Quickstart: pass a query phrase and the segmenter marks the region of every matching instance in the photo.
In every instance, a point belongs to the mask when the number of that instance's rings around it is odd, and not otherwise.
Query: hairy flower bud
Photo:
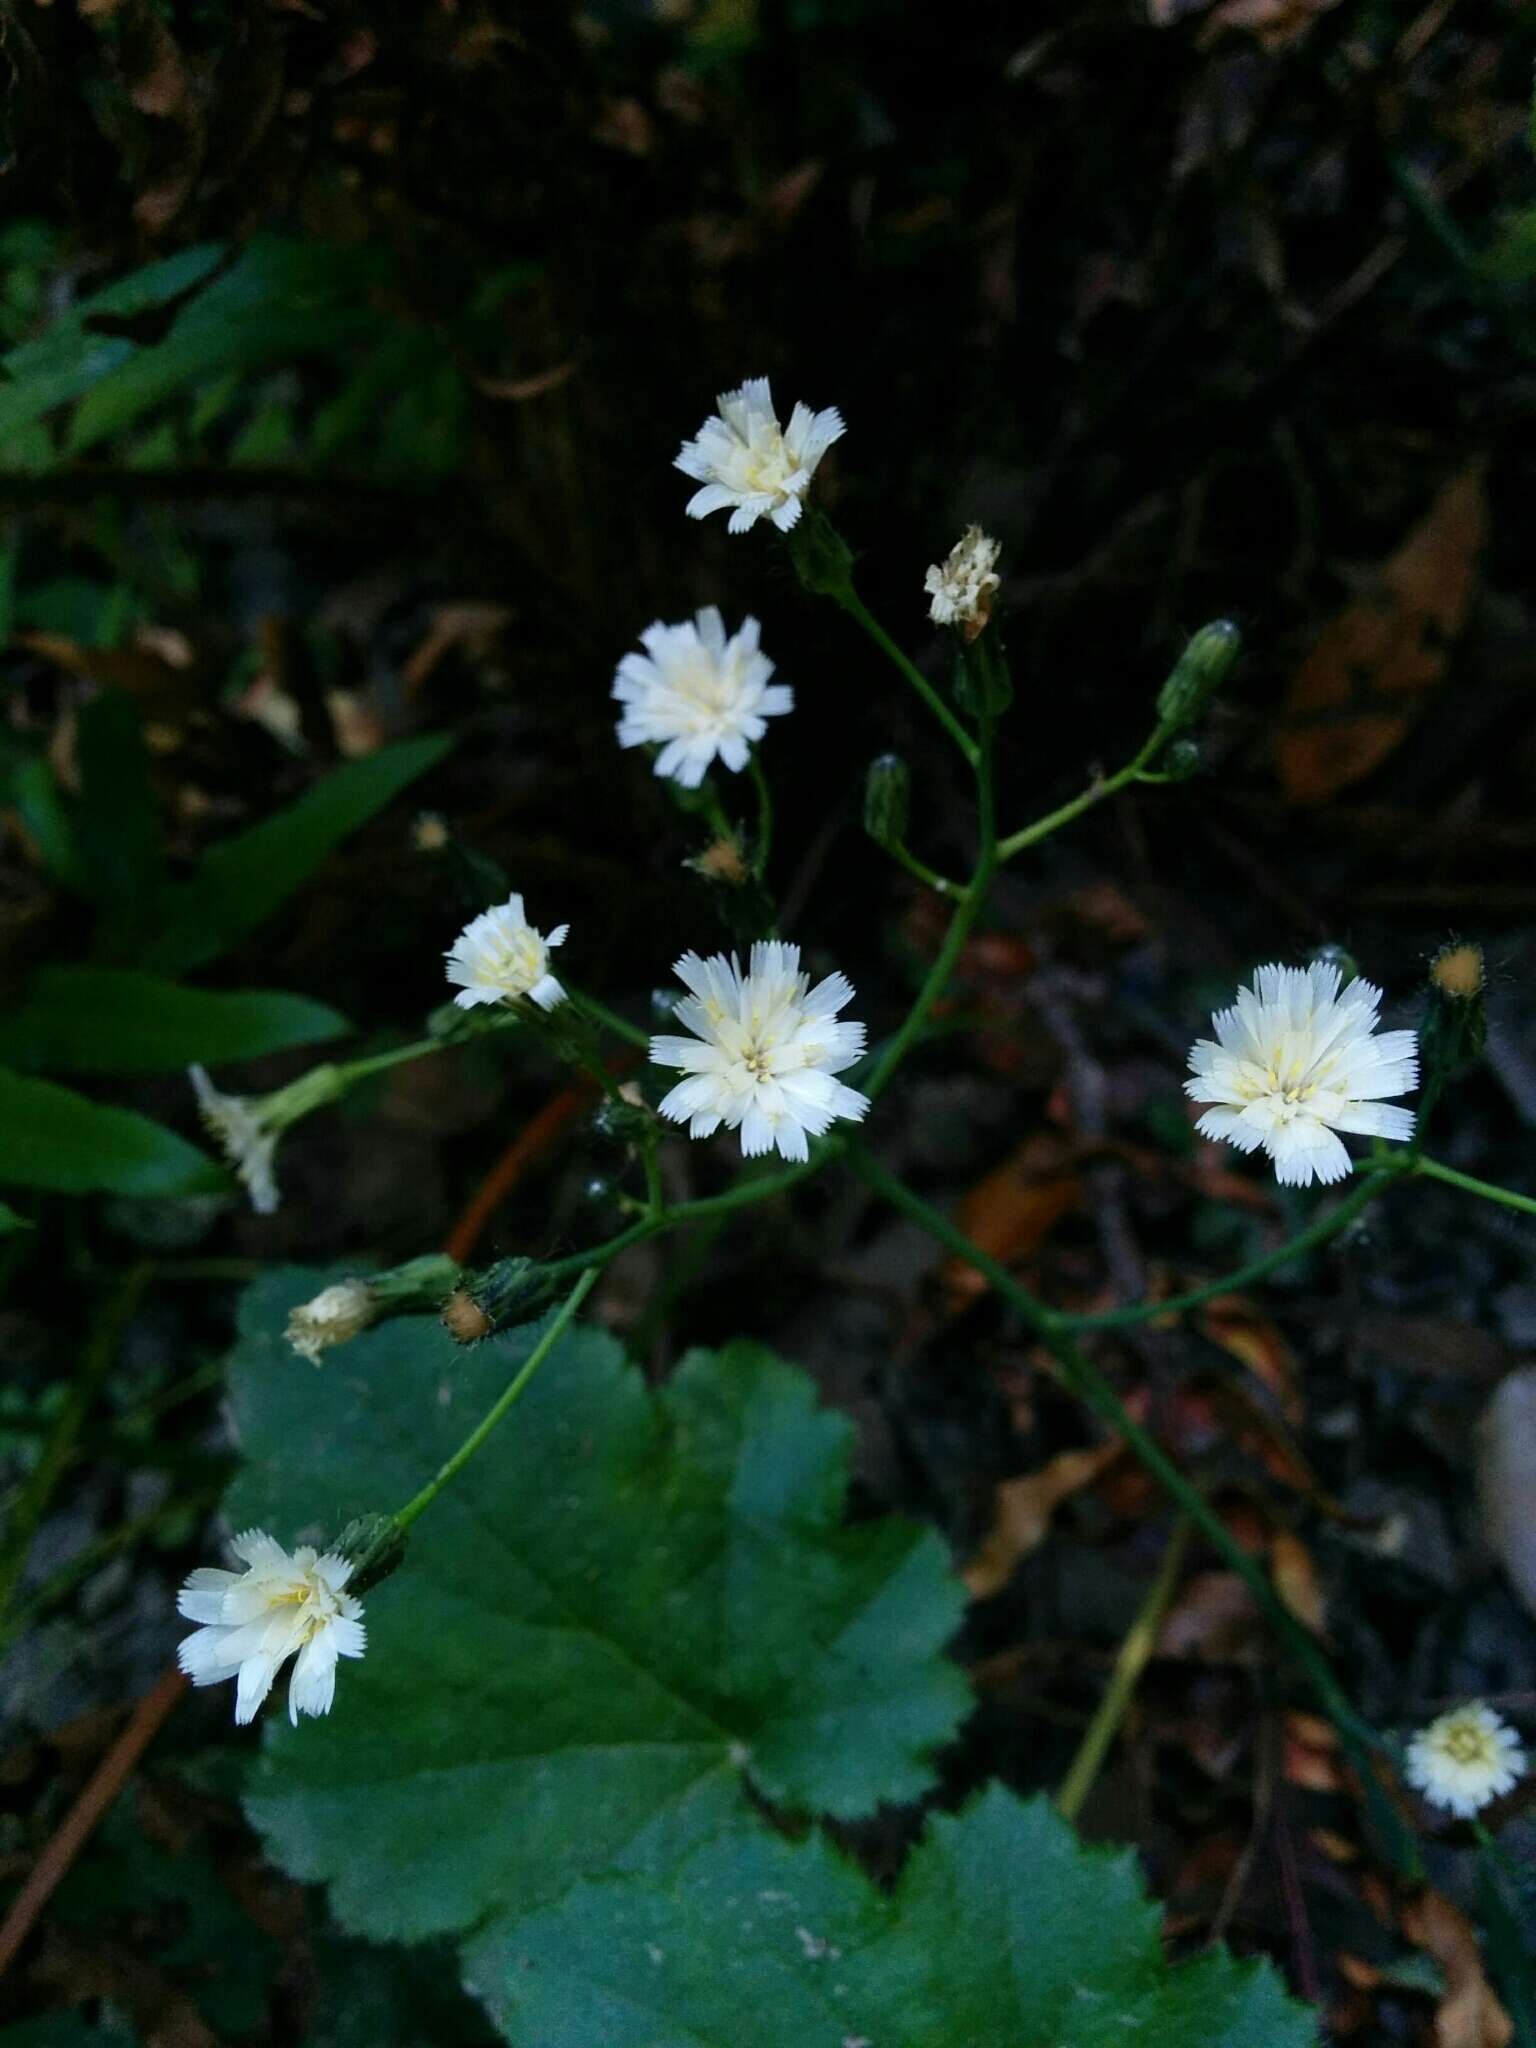
[[[699,854],[688,860],[685,865],[705,880],[733,887],[740,887],[748,880],[750,871],[741,842],[733,833],[716,838]]]
[[[1233,666],[1241,647],[1241,635],[1235,623],[1222,619],[1205,625],[1191,638],[1162,687],[1156,702],[1161,725],[1170,732],[1196,723]]]
[[[1420,1037],[1428,1076],[1437,1093],[1440,1086],[1465,1074],[1483,1054],[1486,1038],[1485,972],[1483,950],[1474,943],[1452,943],[1443,948],[1431,963]]]
[[[864,830],[877,845],[889,849],[904,843],[910,812],[910,775],[906,762],[894,753],[887,753],[874,760],[867,771],[863,810]]]

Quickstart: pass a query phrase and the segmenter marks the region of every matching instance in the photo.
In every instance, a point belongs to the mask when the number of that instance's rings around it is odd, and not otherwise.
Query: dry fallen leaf
[[[1487,1981],[1475,1932],[1469,1918],[1440,1894],[1426,1890],[1404,1907],[1402,1922],[1404,1935],[1438,1962],[1444,1974],[1445,1988],[1436,2013],[1434,2039],[1437,2048],[1505,2048],[1513,2033],[1512,2023]]]
[[[1069,1149],[1048,1132],[1037,1132],[1023,1142],[1008,1159],[974,1186],[960,1202],[957,1223],[970,1238],[1005,1266],[1036,1250],[1059,1218],[1079,1202],[1081,1190],[1077,1175],[1068,1169]],[[974,1268],[954,1256],[946,1260],[940,1275],[947,1298],[958,1308],[985,1291],[988,1283]]]
[[[1428,692],[1443,678],[1449,647],[1462,627],[1471,598],[1488,520],[1483,464],[1476,461],[1443,486],[1425,516],[1378,572],[1372,589],[1348,605],[1325,626],[1289,685],[1275,741],[1275,762],[1283,792],[1290,802],[1307,805],[1327,800],[1377,767],[1402,740]]]
[[[1060,1453],[1037,1471],[1000,1483],[996,1489],[993,1528],[961,1575],[973,1598],[986,1599],[1001,1589],[1021,1560],[1031,1554],[1044,1539],[1055,1509],[1068,1497],[1093,1481],[1124,1449],[1117,1439],[1099,1446]]]
[[[1324,1597],[1310,1552],[1295,1534],[1283,1529],[1276,1531],[1270,1545],[1270,1567],[1276,1590],[1288,1609],[1311,1632],[1321,1635],[1326,1630],[1326,1609]]]

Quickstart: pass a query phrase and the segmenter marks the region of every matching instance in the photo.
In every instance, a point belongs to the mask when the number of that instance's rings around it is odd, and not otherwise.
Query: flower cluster
[[[1350,1173],[1352,1163],[1338,1132],[1405,1140],[1414,1132],[1414,1114],[1387,1101],[1417,1085],[1417,1039],[1411,1029],[1377,1033],[1381,990],[1359,978],[1344,986],[1338,965],[1318,962],[1305,970],[1268,965],[1257,969],[1253,986],[1240,989],[1235,1006],[1214,1014],[1215,1041],[1199,1039],[1188,1056],[1192,1074],[1184,1089],[1198,1103],[1211,1104],[1196,1126],[1204,1136],[1229,1142],[1244,1152],[1264,1149],[1281,1184],[1333,1183]]]
[[[764,736],[767,718],[793,709],[793,690],[770,681],[775,665],[760,651],[758,620],[749,616],[729,639],[718,608],[701,608],[694,621],[671,625],[655,622],[640,636],[645,653],[625,655],[618,668],[612,694],[626,707],[616,730],[620,746],[658,745],[655,773],[696,789],[714,760],[733,772],[747,766],[752,744]]]
[[[240,1725],[250,1722],[269,1693],[281,1667],[294,1657],[288,1697],[290,1719],[330,1712],[338,1657],[361,1658],[367,1643],[360,1602],[344,1590],[353,1570],[348,1559],[302,1546],[290,1554],[267,1533],[253,1528],[235,1537],[230,1547],[247,1568],[243,1573],[203,1567],[191,1573],[178,1597],[178,1612],[199,1626],[179,1646],[179,1666],[197,1687],[237,1679],[235,1718]]]
[[[800,519],[803,500],[823,455],[847,429],[835,407],[814,413],[802,403],[795,404],[787,427],[780,427],[767,378],[756,378],[718,397],[719,413],[706,420],[695,439],[684,443],[674,466],[702,485],[685,507],[690,517],[703,518],[715,511],[730,509],[729,532],[743,534],[764,516],[782,532],[788,532]]]
[[[1492,1709],[1480,1702],[1472,1702],[1443,1714],[1414,1736],[1407,1749],[1405,1773],[1408,1781],[1430,1803],[1466,1819],[1513,1788],[1527,1766],[1517,1735]]]

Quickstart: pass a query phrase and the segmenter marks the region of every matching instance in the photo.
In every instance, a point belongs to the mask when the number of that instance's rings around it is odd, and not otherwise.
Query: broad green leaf
[[[100,332],[89,323],[104,316],[120,321],[169,305],[211,273],[223,254],[220,245],[201,245],[148,265],[88,298],[51,323],[42,335],[9,351],[0,361],[0,447],[9,443],[24,427],[82,393],[133,359],[138,345],[124,335]]]
[[[206,963],[253,929],[293,894],[331,849],[385,806],[397,793],[441,759],[453,742],[449,736],[431,736],[396,743],[332,771],[289,806],[211,850],[191,879],[163,893],[161,935],[146,948],[146,966],[179,974]]]
[[[1145,1898],[1132,1854],[1087,1849],[1043,1798],[1026,1804],[996,1786],[959,1817],[935,1815],[893,1893],[882,1892],[818,1838],[793,1847],[761,1825],[742,1824],[690,1855],[667,1883],[631,1878],[595,1882],[472,1953],[469,1974],[516,2048],[806,2048],[813,2042],[848,2048],[1310,2048],[1317,2038],[1310,2014],[1290,2000],[1268,1966],[1238,1964],[1222,1950],[1171,1968],[1162,1957],[1158,1908]]]
[[[69,1193],[182,1194],[221,1190],[230,1184],[224,1169],[176,1134],[137,1112],[101,1105],[57,1084],[0,1069],[0,1183],[21,1184]]]
[[[20,1068],[82,1073],[143,1072],[236,1061],[337,1036],[351,1029],[348,1020],[330,1007],[293,994],[262,991],[229,993],[194,990],[145,972],[81,967],[41,968],[28,982],[19,1007],[0,1013],[0,1060]]]
[[[21,1215],[0,1200],[0,1237],[35,1227],[31,1220]]]
[[[235,259],[185,302],[162,339],[136,349],[95,382],[73,415],[66,441],[76,456],[139,419],[147,410],[204,379],[344,347],[353,336],[375,333],[381,318],[372,294],[385,269],[377,250],[261,235],[248,242]]]
[[[63,802],[51,767],[45,758],[8,744],[0,733],[0,806],[12,805],[36,845],[49,874],[62,886],[73,888],[81,887],[80,861],[71,820]]]
[[[294,1876],[329,1882],[341,1925],[373,1939],[416,1939],[527,1911],[600,1870],[665,1867],[743,1808],[742,1774],[773,1802],[852,1818],[931,1787],[931,1754],[953,1736],[969,1702],[966,1682],[941,1649],[959,1624],[964,1600],[936,1535],[892,1519],[842,1526],[850,1424],[818,1407],[811,1381],[751,1343],[694,1355],[654,1394],[607,1334],[581,1327],[560,1344],[507,1422],[414,1527],[404,1566],[368,1598],[368,1656],[343,1670],[332,1715],[294,1731],[274,1712],[246,1804],[273,1857]],[[402,1505],[461,1442],[532,1347],[534,1329],[460,1351],[431,1318],[394,1321],[353,1342],[320,1374],[296,1358],[282,1336],[287,1310],[323,1285],[327,1275],[292,1271],[259,1280],[246,1296],[230,1384],[245,1467],[227,1501],[233,1524],[266,1526],[283,1541],[323,1539],[356,1513]]]

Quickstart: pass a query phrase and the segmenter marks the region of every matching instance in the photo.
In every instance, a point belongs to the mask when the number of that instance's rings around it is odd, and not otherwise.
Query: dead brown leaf
[[[1339,4],[1341,0],[1223,0],[1202,30],[1201,41],[1207,41],[1224,29],[1249,29],[1266,49],[1279,49],[1297,40],[1323,15]]]
[[[1124,1450],[1118,1439],[1099,1446],[1060,1453],[1037,1471],[1000,1483],[995,1492],[993,1528],[961,1575],[973,1598],[986,1599],[1004,1587],[1019,1562],[1033,1552],[1045,1538],[1055,1509],[1067,1498],[1089,1484]]]
[[[1002,1164],[973,1187],[958,1206],[957,1223],[967,1235],[1000,1262],[1008,1265],[1036,1250],[1058,1220],[1080,1200],[1081,1185],[1076,1173],[1069,1169],[1070,1150],[1053,1133],[1037,1131]],[[942,1265],[941,1280],[947,1297],[958,1308],[987,1290],[987,1281],[965,1262],[952,1256]]]
[[[1208,1569],[1190,1577],[1159,1631],[1156,1656],[1219,1665],[1256,1663],[1262,1653],[1263,1629],[1252,1594],[1235,1572]]]
[[[1277,1530],[1270,1545],[1270,1566],[1276,1590],[1288,1609],[1312,1633],[1322,1635],[1326,1628],[1326,1603],[1311,1554],[1301,1540],[1288,1530]]]
[[[429,630],[404,667],[403,680],[407,699],[414,699],[425,686],[439,663],[451,651],[462,648],[476,661],[486,660],[513,615],[506,606],[480,600],[444,603],[434,610]]]
[[[1285,798],[1301,806],[1323,802],[1371,772],[1396,748],[1445,670],[1448,650],[1464,623],[1489,522],[1482,461],[1471,463],[1441,489],[1423,519],[1379,570],[1372,589],[1345,607],[1323,629],[1289,685],[1274,746],[1276,768]]]
[[[1403,1909],[1402,1924],[1404,1935],[1433,1958],[1444,1972],[1445,1986],[1433,2025],[1436,2048],[1505,2048],[1513,2033],[1512,2023],[1487,1980],[1475,1932],[1469,1918],[1442,1895],[1426,1889]]]

